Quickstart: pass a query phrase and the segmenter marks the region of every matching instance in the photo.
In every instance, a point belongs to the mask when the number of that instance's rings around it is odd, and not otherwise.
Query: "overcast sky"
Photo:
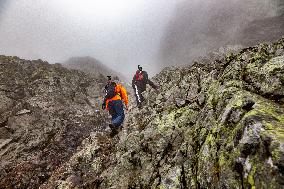
[[[158,63],[161,49],[166,48],[161,55],[166,56],[175,51],[184,51],[186,55],[191,50],[198,49],[189,41],[206,42],[216,46],[206,38],[205,34],[210,26],[214,32],[219,31],[220,37],[225,35],[218,30],[228,24],[221,21],[229,14],[233,18],[245,17],[254,18],[264,15],[273,16],[276,9],[274,3],[283,1],[281,0],[161,0],[0,0],[0,54],[9,55],[15,55],[27,59],[42,59],[53,63],[66,61],[69,57],[80,56],[92,56],[113,69],[122,73],[129,77],[135,72],[138,64],[142,64],[151,76],[159,70],[162,63]],[[223,18],[217,22],[209,21],[216,12],[222,14],[218,18]],[[244,22],[238,18],[237,25]],[[207,35],[212,39],[211,32]],[[177,60],[175,55],[171,59]],[[234,23],[232,28],[237,28]],[[215,41],[221,40],[218,37]],[[209,14],[210,10],[214,14]],[[172,42],[167,45],[167,41]]]
[[[142,64],[151,73],[155,71],[154,62],[158,52],[161,37],[176,4],[183,0],[0,0],[0,54],[9,55],[14,55],[28,59],[41,59],[49,61],[51,63],[62,62],[73,56],[91,56],[119,71],[128,75],[135,71],[137,64]]]

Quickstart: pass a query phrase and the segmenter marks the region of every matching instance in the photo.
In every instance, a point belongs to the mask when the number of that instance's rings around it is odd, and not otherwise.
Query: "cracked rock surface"
[[[50,156],[40,156],[42,150],[37,151],[39,156],[34,155],[35,159],[21,157],[21,162],[18,153],[7,151],[13,159],[19,161],[19,165],[15,167],[7,159],[1,170],[1,184],[7,184],[11,174],[23,177],[20,185],[30,178],[31,169],[38,170],[38,174],[35,178],[41,179],[41,173],[48,174],[42,182],[34,181],[41,183],[39,188],[111,188],[115,189],[126,188],[263,188],[283,188],[284,182],[284,38],[273,44],[262,44],[232,53],[220,58],[210,58],[199,61],[188,67],[170,67],[166,68],[152,79],[160,86],[159,91],[148,88],[144,95],[147,100],[143,108],[139,110],[134,106],[130,106],[122,131],[112,139],[105,130],[89,130],[89,135],[84,138],[75,151],[54,168],[50,162],[41,160]],[[7,129],[1,137],[7,142],[2,144],[1,151],[24,139],[17,129],[24,128],[34,122],[39,116],[40,122],[34,128],[43,131],[56,125],[45,127],[44,122],[46,114],[38,113],[49,108],[49,101],[27,100],[25,106],[2,115],[3,119],[0,127]],[[50,155],[54,147],[68,153],[68,146],[73,142],[54,143],[60,139],[69,141],[69,134],[63,135],[58,131],[54,134],[62,138],[52,137],[49,142],[56,145],[42,146],[35,142],[25,146],[29,146],[33,148],[47,148]],[[12,95],[25,98],[26,88],[18,88],[17,92],[13,89],[5,89],[5,93],[12,91],[11,95],[2,95],[1,100],[1,111],[6,112],[15,106]],[[41,109],[32,109],[32,103],[40,103]],[[82,95],[78,95],[76,102],[84,102]],[[84,115],[88,109],[84,107],[80,115]],[[27,152],[21,148],[13,146],[20,152]],[[75,116],[67,119],[69,123],[74,121]],[[27,136],[36,137],[30,132],[26,132]],[[46,163],[47,167],[42,168],[40,163]],[[129,104],[135,103],[132,96]],[[18,136],[16,142],[12,135]],[[20,164],[30,160],[29,164]],[[4,152],[0,158],[6,157]],[[32,117],[36,113],[41,115]],[[21,186],[34,186],[30,184]],[[56,115],[60,112],[56,109]],[[100,120],[98,116],[95,120]]]
[[[55,175],[45,184],[46,188],[142,188],[264,188],[283,188],[284,184],[284,105],[284,39],[272,44],[261,44],[218,59],[209,59],[195,63],[191,66],[183,68],[177,67],[166,68],[152,79],[161,86],[158,92],[148,88],[144,95],[147,100],[146,104],[140,111],[135,107],[130,107],[123,130],[115,137],[111,139],[103,132],[94,132],[92,136],[85,140],[86,145]]]
[[[30,61],[20,59],[16,57],[0,56],[0,157],[1,161],[0,166],[0,188],[37,188],[46,181],[59,166],[70,158],[76,151],[82,140],[89,136],[92,131],[101,130],[104,125],[105,115],[97,111],[101,100],[96,96],[100,96],[102,86],[100,78],[92,78],[87,76],[83,73],[76,71],[70,71],[62,67],[58,64],[54,65],[49,64],[40,60]]]

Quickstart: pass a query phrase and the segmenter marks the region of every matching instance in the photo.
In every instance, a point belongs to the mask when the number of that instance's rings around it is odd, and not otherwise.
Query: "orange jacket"
[[[128,98],[126,90],[121,84],[116,84],[115,90],[116,94],[116,96],[114,96],[114,97],[110,99],[106,99],[106,109],[108,109],[108,104],[110,101],[117,100],[122,100],[127,107],[128,105]]]

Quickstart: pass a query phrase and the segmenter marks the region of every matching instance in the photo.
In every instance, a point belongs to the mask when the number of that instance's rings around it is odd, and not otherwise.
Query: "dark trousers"
[[[124,113],[123,104],[121,100],[112,100],[114,101],[110,101],[108,104],[109,110],[110,115],[111,113],[112,119],[112,124],[116,127],[120,127],[123,122],[125,117]]]
[[[133,86],[133,87],[136,99],[137,105],[137,106],[141,106],[141,103],[145,100],[143,96],[142,95],[143,90],[136,85]]]

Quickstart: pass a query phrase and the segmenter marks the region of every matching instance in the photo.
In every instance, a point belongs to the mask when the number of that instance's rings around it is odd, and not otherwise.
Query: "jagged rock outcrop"
[[[0,188],[37,188],[47,180],[57,168],[70,158],[76,151],[82,140],[89,136],[92,131],[101,130],[105,125],[105,114],[99,112],[101,101],[101,94],[105,78],[90,77],[81,72],[68,70],[59,64],[51,65],[40,60],[30,61],[20,59],[16,57],[0,56],[0,161]]]
[[[152,79],[161,86],[158,92],[148,88],[144,95],[147,100],[145,106],[140,110],[132,105],[127,115],[123,130],[112,139],[104,128],[107,121],[105,113],[98,112],[103,79],[92,78],[78,71],[70,71],[58,65],[51,65],[41,61],[27,61],[12,57],[0,56],[1,75],[0,96],[1,125],[0,145],[0,188],[112,188],[283,188],[284,183],[284,45],[284,38],[273,44],[263,44],[238,51],[217,59],[206,59],[194,62],[192,66],[166,68]]]
[[[82,147],[59,171],[50,178],[43,188],[163,188],[283,188],[284,184],[284,84],[284,39],[272,44],[263,44],[253,47],[244,49],[234,54],[230,54],[220,59],[195,62],[192,66],[184,68],[174,67],[166,68],[153,79],[160,85],[159,93],[149,88],[145,93],[147,103],[142,110],[132,107],[127,116],[123,131],[116,137],[110,138],[103,132],[93,132],[90,137],[84,140]]]

